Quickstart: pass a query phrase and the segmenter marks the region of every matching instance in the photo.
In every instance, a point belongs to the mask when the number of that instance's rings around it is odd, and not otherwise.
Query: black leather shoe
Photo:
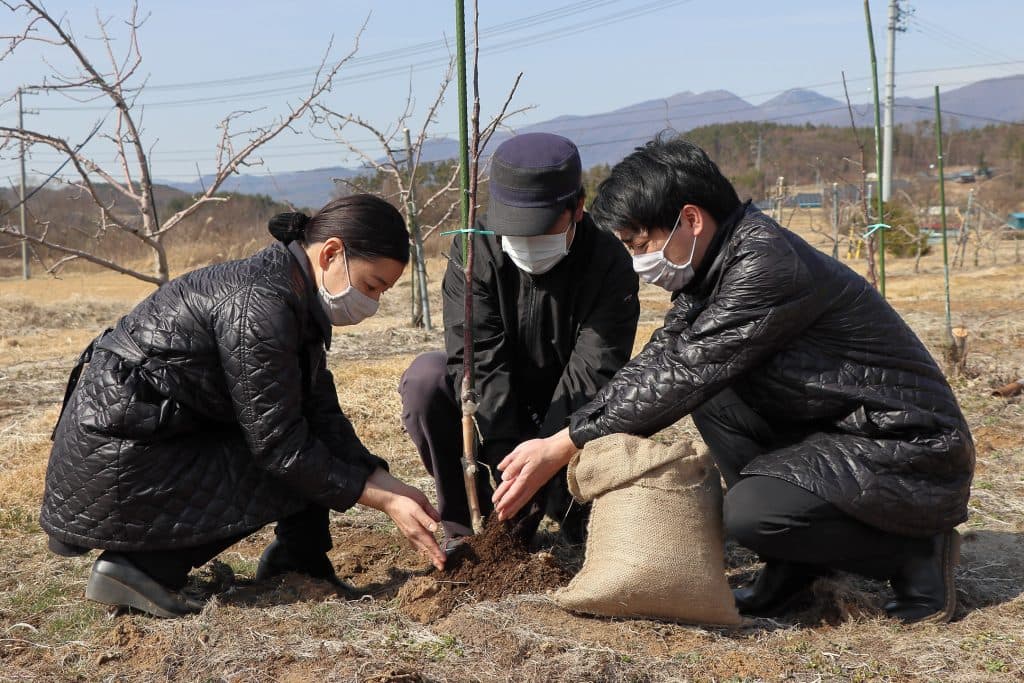
[[[822,570],[805,565],[781,561],[769,561],[759,573],[751,585],[732,590],[738,611],[744,615],[754,617],[768,617],[777,616],[788,611],[802,599],[808,596],[811,584],[823,574]]]
[[[317,579],[327,581],[337,588],[349,592],[354,592],[354,588],[339,579],[326,553],[315,552],[299,554],[290,549],[286,544],[276,538],[266,548],[261,556],[255,577],[256,581],[263,581],[290,572],[298,573]]]
[[[898,576],[890,580],[896,597],[883,607],[888,615],[905,623],[946,623],[951,619],[956,608],[955,569],[959,560],[960,536],[955,529],[935,536],[931,555],[908,560]]]
[[[94,563],[87,585],[85,594],[87,598],[105,604],[138,610],[157,617],[172,618],[200,612],[205,603],[163,586],[136,567],[125,556],[105,550]]]

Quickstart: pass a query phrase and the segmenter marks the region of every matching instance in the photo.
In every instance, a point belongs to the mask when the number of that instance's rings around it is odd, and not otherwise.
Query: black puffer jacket
[[[746,475],[769,475],[799,485],[870,525],[897,533],[924,535],[943,531],[965,520],[974,463],[974,448],[968,428],[952,392],[936,363],[908,326],[866,280],[756,210],[748,209],[735,225],[723,224],[720,247],[699,276],[675,301],[664,323],[641,352],[611,380],[592,402],[572,416],[571,437],[578,447],[602,435],[623,432],[647,436],[677,421],[727,386],[770,422],[803,425],[806,437],[793,445],[758,456],[742,471]]]
[[[44,530],[67,545],[120,550],[154,550],[189,546],[250,531],[312,503],[343,511],[358,500],[369,472],[385,463],[368,452],[340,410],[333,380],[324,360],[332,333],[308,271],[309,261],[299,246],[276,243],[251,257],[190,272],[157,290],[92,344],[91,360],[67,402],[54,436],[40,521]]]
[[[570,414],[596,396],[597,390],[625,364],[631,352],[639,316],[638,281],[625,248],[613,235],[598,228],[587,213],[578,225],[569,253],[552,270],[540,275],[525,274],[503,253],[498,236],[475,235],[473,321],[475,384],[480,397],[477,419],[483,439],[480,459],[494,466],[517,444],[536,435],[547,436],[567,427]],[[461,238],[453,241],[448,269],[443,280],[445,335],[449,372],[458,393],[463,369],[463,336],[465,316],[465,280],[462,267]]]

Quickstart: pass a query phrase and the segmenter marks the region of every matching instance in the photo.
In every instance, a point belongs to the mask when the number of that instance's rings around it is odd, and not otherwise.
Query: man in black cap
[[[495,467],[521,440],[551,435],[566,427],[573,411],[587,403],[630,357],[639,314],[638,281],[627,252],[612,234],[598,229],[585,210],[580,157],[576,146],[566,138],[544,132],[515,136],[499,146],[491,160],[488,210],[476,227],[494,234],[474,233],[473,301],[474,379],[479,398],[477,421],[480,433],[478,495],[484,516],[491,510],[492,481],[501,479]],[[461,238],[454,239],[443,286],[446,352],[429,352],[416,358],[400,380],[404,423],[425,465],[435,478],[447,549],[472,532],[460,458],[462,453],[458,391],[462,377],[465,292]],[[570,542],[581,542],[584,517],[569,500],[564,477],[555,477],[516,518],[522,538],[531,538],[547,507]]]

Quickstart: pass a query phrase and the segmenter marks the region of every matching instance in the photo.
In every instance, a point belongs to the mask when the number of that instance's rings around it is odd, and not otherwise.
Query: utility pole
[[[888,21],[886,89],[885,94],[883,156],[882,187],[882,202],[888,202],[892,194],[892,181],[894,130],[894,89],[895,71],[894,66],[897,25],[900,11],[897,0],[890,0],[889,4]]]
[[[19,206],[20,228],[23,238],[21,242],[22,271],[23,279],[27,281],[30,277],[30,269],[28,243],[24,238],[27,233],[25,200],[26,194],[26,181],[25,158],[26,147],[23,136],[19,142],[20,172]],[[23,134],[24,126],[23,89],[19,87],[17,91],[18,111],[19,109],[18,128]]]
[[[423,327],[428,331],[432,329],[430,315],[422,235],[418,223],[414,192],[415,185],[413,153],[409,128],[404,128],[404,134],[408,177],[407,210],[409,229],[413,239],[414,269],[413,276],[413,321],[416,325],[421,317]],[[417,295],[419,300],[419,307],[416,306]]]
[[[776,221],[781,225],[783,210],[784,176],[779,176],[777,180],[777,198]]]
[[[832,187],[832,213],[833,241],[832,258],[838,259],[839,220],[839,196],[838,183],[833,182]]]

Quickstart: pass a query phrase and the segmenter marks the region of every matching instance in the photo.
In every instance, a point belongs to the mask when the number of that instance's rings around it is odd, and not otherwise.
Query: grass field
[[[196,572],[196,584],[218,593],[199,616],[171,621],[111,613],[82,597],[92,557],[64,559],[48,553],[36,520],[52,429],[68,370],[86,342],[151,290],[147,285],[111,273],[69,274],[63,279],[0,280],[0,680],[351,681],[501,680],[513,681],[828,680],[1014,681],[1024,678],[1024,403],[990,396],[990,390],[1024,374],[1024,265],[1013,264],[1014,248],[1008,241],[997,265],[953,272],[953,322],[970,330],[966,373],[950,379],[972,428],[978,451],[978,464],[958,579],[959,610],[949,626],[903,627],[883,617],[880,608],[888,594],[884,585],[847,576],[818,581],[814,606],[783,620],[753,620],[737,630],[705,629],[645,620],[588,619],[563,613],[545,595],[511,595],[497,602],[474,602],[468,585],[466,602],[442,620],[420,624],[404,615],[396,591],[406,576],[425,567],[381,514],[360,509],[332,516],[333,561],[340,575],[366,591],[363,599],[348,602],[321,583],[293,579],[258,587],[251,580],[260,553],[272,535],[268,528],[226,551],[216,563]],[[337,331],[330,358],[344,408],[371,449],[388,459],[397,474],[430,492],[431,484],[401,426],[397,379],[419,351],[441,348],[440,335],[406,327],[408,280],[386,297],[382,313],[364,325]],[[945,324],[941,254],[931,254],[915,275],[912,260],[889,260],[888,298],[941,361]],[[661,291],[645,287],[637,349],[656,327],[668,302]],[[735,583],[749,579],[758,568],[749,552],[728,548],[729,578]],[[807,211],[794,217],[794,228],[822,247],[823,238],[809,227],[822,216]],[[437,283],[443,262],[431,263],[436,318],[440,318]],[[673,428],[677,438],[696,438],[689,420]],[[578,559],[579,548],[553,548],[555,555]]]

